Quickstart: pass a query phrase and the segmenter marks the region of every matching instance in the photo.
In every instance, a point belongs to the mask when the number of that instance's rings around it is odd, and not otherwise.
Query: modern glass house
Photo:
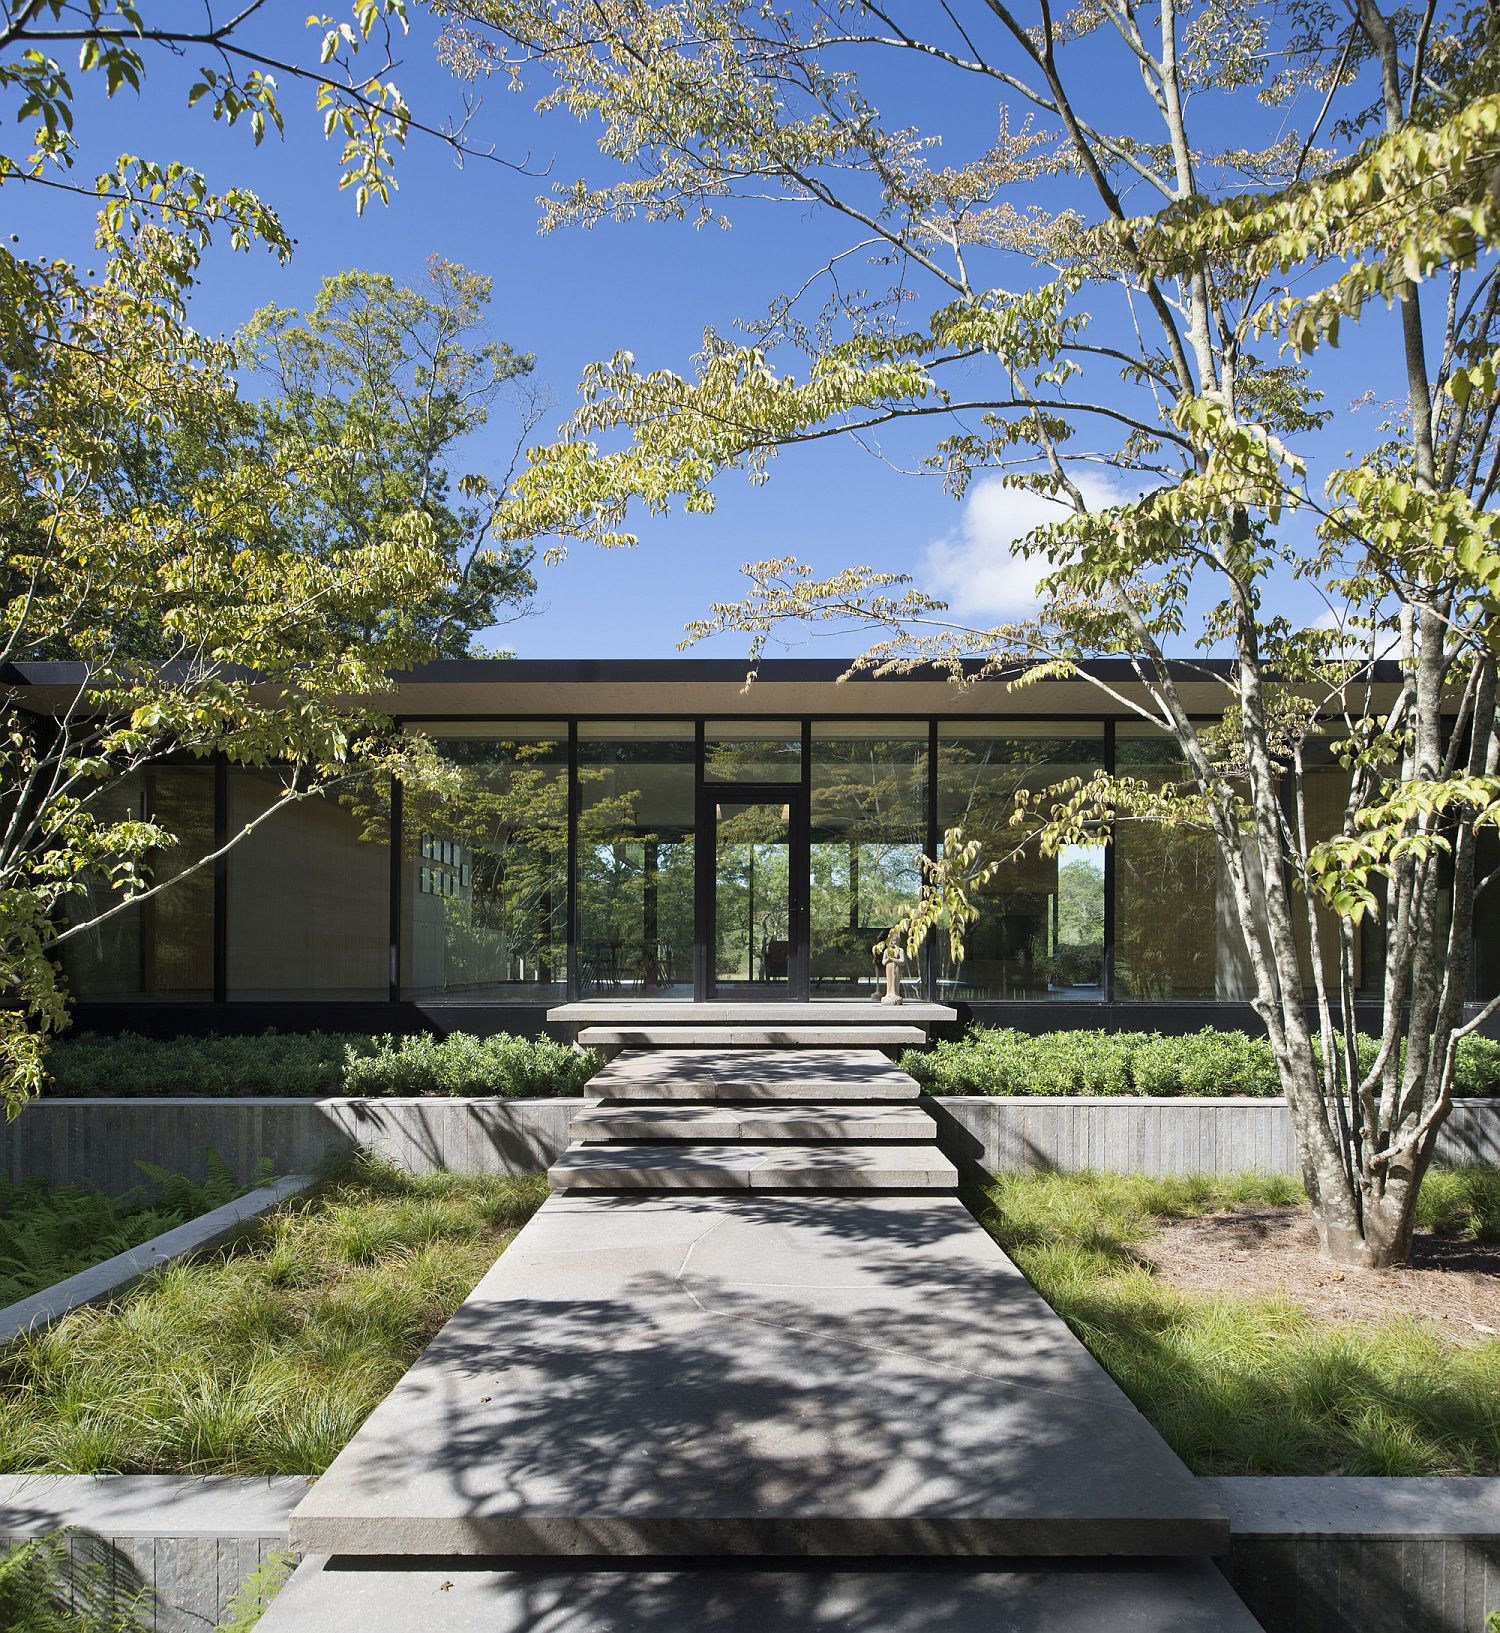
[[[271,817],[218,864],[69,944],[66,970],[83,1026],[169,1031],[286,1028],[540,1030],[547,1008],[571,998],[872,1001],[883,983],[871,947],[916,892],[920,862],[955,825],[996,856],[1015,847],[1006,827],[1016,790],[1115,767],[1174,781],[1182,774],[1169,741],[1134,716],[1101,713],[1099,690],[1080,679],[1012,691],[993,681],[959,688],[936,674],[840,682],[841,661],[768,661],[748,691],[738,662],[459,660],[419,670],[379,705],[434,742],[449,772],[436,795],[377,786],[299,802]],[[985,890],[961,961],[940,944],[913,951],[904,989],[998,1024],[1191,1027],[1248,1022],[1246,961],[1209,839],[1142,826],[1120,829],[1109,846],[1014,851]],[[120,797],[169,823],[199,856],[243,828],[280,796],[279,773],[197,762],[151,766]],[[1308,779],[1311,820],[1336,829],[1348,782],[1331,758]],[[1211,665],[1183,665],[1183,695],[1208,718],[1224,706]],[[1475,998],[1500,982],[1500,933],[1481,930]],[[1361,946],[1358,976],[1370,999],[1377,998],[1381,950],[1373,926]],[[1128,664],[1100,665],[1121,688],[1132,684]]]

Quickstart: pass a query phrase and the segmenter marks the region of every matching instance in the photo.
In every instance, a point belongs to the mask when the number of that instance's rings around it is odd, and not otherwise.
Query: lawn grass
[[[1000,1175],[977,1206],[986,1227],[1191,1468],[1199,1474],[1326,1475],[1467,1475],[1500,1473],[1500,1339],[1470,1348],[1449,1345],[1420,1323],[1400,1319],[1378,1326],[1323,1327],[1287,1299],[1180,1294],[1154,1276],[1135,1252],[1162,1219],[1194,1216],[1241,1202],[1283,1205],[1306,1201],[1298,1182],[1280,1176],[1162,1178],[1108,1173]],[[1493,1241],[1500,1233],[1500,1176],[1465,1170],[1434,1174],[1423,1189],[1422,1223]]]
[[[322,1472],[547,1194],[541,1176],[411,1176],[367,1161],[279,1209],[225,1250],[161,1269],[116,1303],[79,1312],[0,1351],[0,1471],[277,1474]]]

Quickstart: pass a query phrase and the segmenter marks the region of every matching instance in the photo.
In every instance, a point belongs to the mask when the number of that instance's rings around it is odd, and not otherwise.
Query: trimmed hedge
[[[214,1035],[158,1040],[127,1033],[114,1037],[85,1033],[60,1039],[49,1055],[49,1096],[304,1096],[346,1094],[365,1097],[439,1095],[518,1098],[576,1096],[603,1062],[595,1051],[578,1051],[554,1040],[501,1034],[483,1038],[459,1032],[440,1039],[428,1035],[280,1033],[273,1030],[257,1035]]]
[[[961,1040],[939,1042],[929,1050],[908,1050],[900,1064],[934,1095],[1041,1096],[1278,1096],[1281,1091],[1269,1043],[1265,1038],[1208,1028],[1191,1035],[1084,1030],[1029,1034],[1012,1029],[974,1027]],[[1469,1036],[1458,1047],[1456,1093],[1463,1098],[1500,1095],[1500,1043]],[[1358,1041],[1362,1060],[1372,1064],[1377,1044],[1363,1035]]]

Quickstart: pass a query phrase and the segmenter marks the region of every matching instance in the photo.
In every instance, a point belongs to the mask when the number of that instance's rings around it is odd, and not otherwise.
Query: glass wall
[[[434,787],[404,793],[392,903],[392,796],[384,785],[286,803],[281,771],[231,767],[216,823],[214,769],[206,763],[152,766],[102,795],[104,815],[157,820],[182,839],[151,862],[155,878],[170,880],[213,848],[214,832],[249,830],[224,863],[221,989],[231,1001],[383,1001],[390,993],[394,916],[400,997],[420,1002],[549,1004],[573,995],[691,999],[696,962],[725,997],[784,996],[805,986],[811,999],[869,1000],[884,983],[873,949],[919,894],[934,781],[936,833],[958,826],[998,868],[974,894],[979,913],[956,960],[944,935],[910,953],[904,992],[956,1003],[1244,1003],[1252,993],[1248,957],[1214,838],[1204,830],[1119,817],[1111,846],[1074,846],[1048,856],[1016,819],[1016,797],[1092,776],[1106,761],[1105,723],[936,721],[937,768],[928,766],[932,721],[836,721],[764,720],[703,721],[704,764],[696,765],[694,721],[578,722],[574,900],[569,903],[569,722],[471,721],[422,727],[443,767]],[[216,987],[215,877],[205,867],[63,946],[69,988],[82,1000],[212,1000]],[[1161,785],[1187,783],[1171,737],[1134,720],[1113,726],[1115,771]],[[1348,775],[1321,745],[1304,775],[1305,814],[1315,840],[1340,829]],[[1484,998],[1500,989],[1500,916],[1481,911],[1476,921],[1474,990]],[[1373,916],[1362,926],[1354,953],[1358,996],[1379,999],[1383,932]],[[1293,918],[1308,996],[1314,992],[1311,942],[1300,896]],[[1325,974],[1332,978],[1338,955],[1336,920],[1319,915]],[[92,916],[113,898],[98,884],[71,911]],[[1483,835],[1481,871],[1500,869],[1500,840]],[[714,918],[696,921],[699,884],[712,900]]]
[[[833,722],[814,725],[811,761],[810,900],[810,995],[813,999],[870,998],[884,985],[883,969],[872,951],[906,909],[915,903],[921,886],[920,860],[927,847],[928,728],[925,722]],[[905,990],[914,996],[921,992],[922,949],[912,949],[905,971]]]
[[[287,784],[281,771],[231,767],[228,779],[228,823],[231,836],[258,822],[253,831],[228,853],[226,979],[228,997],[243,1000],[386,998],[389,986],[389,795],[366,784],[343,793],[301,798],[279,809]]]
[[[403,996],[413,999],[479,1002],[554,1001],[566,992],[568,779],[567,724],[481,722],[428,729],[446,766],[446,778],[437,792],[408,792],[402,809],[401,960]]]
[[[1350,788],[1350,772],[1337,763],[1327,742],[1311,745],[1304,758],[1303,803],[1309,836],[1313,843],[1333,837],[1341,831]],[[1353,936],[1353,958],[1356,994],[1360,997],[1379,998],[1383,970],[1383,935],[1380,919],[1367,915]],[[1329,993],[1336,993],[1341,952],[1337,917],[1327,908],[1319,908],[1317,918],[1323,974]],[[1305,900],[1300,892],[1294,892],[1292,899],[1294,935],[1303,969],[1304,986],[1309,999],[1316,995]]]
[[[714,996],[724,999],[786,996],[792,979],[792,880],[793,830],[791,806],[774,795],[760,799],[714,801],[714,943],[713,956]]]
[[[1157,1001],[1249,998],[1251,987],[1248,959],[1213,835],[1201,830],[1123,819],[1115,827],[1115,996],[1126,1000]],[[1116,770],[1122,775],[1132,775],[1159,787],[1184,784],[1187,773],[1172,738],[1142,722],[1120,722],[1116,729]]]
[[[609,724],[579,726],[579,793],[577,951],[579,997],[619,995],[668,999],[691,999],[693,987],[694,904],[695,736],[692,724]]]
[[[802,777],[803,752],[800,721],[712,721],[705,722],[705,781],[709,783],[797,783]]]
[[[982,846],[982,860],[1001,860],[995,877],[973,894],[980,914],[966,934],[963,960],[952,961],[945,934],[937,939],[936,996],[941,1000],[1093,1002],[1103,998],[1105,853],[1102,847],[1072,846],[1050,856],[1015,821],[1016,795],[1024,789],[1036,794],[1068,778],[1092,776],[1103,764],[1103,731],[1101,725],[1075,725],[958,723],[939,726],[938,831],[958,828]]]
[[[209,999],[213,996],[214,876],[211,866],[177,877],[214,848],[214,772],[208,765],[152,767],[129,775],[97,799],[97,812],[102,821],[145,820],[156,821],[177,837],[179,845],[161,852],[151,863],[152,882],[178,880],[160,894],[72,937],[62,948],[64,973],[71,993],[85,1000]],[[90,919],[109,908],[119,897],[102,881],[90,882],[76,918]]]

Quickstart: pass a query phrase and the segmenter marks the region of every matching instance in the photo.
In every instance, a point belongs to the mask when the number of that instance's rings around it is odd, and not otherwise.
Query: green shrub
[[[1500,1094],[1500,1043],[1487,1038],[1471,1036],[1460,1041],[1457,1054],[1455,1080],[1455,1093],[1461,1097],[1485,1097]]]
[[[1012,1029],[975,1026],[962,1039],[941,1041],[927,1050],[907,1050],[900,1063],[930,1093],[938,1095],[1034,1096],[1053,1095],[1118,1096],[1278,1096],[1281,1089],[1268,1039],[1210,1028],[1189,1035],[1081,1030],[1028,1034]],[[1459,1043],[1454,1090],[1459,1097],[1500,1095],[1500,1044],[1470,1036]],[[1362,1034],[1356,1042],[1362,1070],[1369,1071],[1378,1055],[1378,1041]]]
[[[1204,1030],[1196,1034],[1180,1036],[1140,1034],[1130,1057],[1133,1092],[1148,1096],[1229,1096],[1234,1095],[1275,1096],[1281,1092],[1274,1060],[1268,1040],[1239,1032]]]
[[[51,1094],[83,1096],[126,1096],[183,1095],[228,1096],[273,1094],[308,1095],[336,1093],[349,1056],[369,1052],[373,1039],[322,1033],[282,1033],[272,1030],[256,1035],[215,1035],[158,1040],[127,1033],[112,1038],[88,1033],[67,1036],[56,1044],[47,1059]]]
[[[547,1038],[535,1039],[503,1034],[482,1038],[458,1032],[442,1039],[421,1035],[378,1037],[369,1054],[351,1057],[344,1065],[343,1091],[352,1095],[423,1095],[529,1097],[577,1095],[602,1062],[594,1051],[582,1052]]]
[[[84,1033],[60,1040],[49,1058],[49,1094],[75,1096],[404,1095],[435,1094],[543,1097],[578,1094],[602,1062],[596,1053],[576,1051],[553,1040],[500,1034],[484,1039],[458,1032],[447,1037],[278,1032],[271,1030],[255,1036],[215,1035],[158,1040],[131,1034],[109,1037]]]
[[[146,1162],[137,1163],[156,1189],[155,1198],[142,1186],[114,1198],[92,1188],[48,1185],[39,1179],[18,1186],[0,1174],[0,1308],[11,1304],[226,1203],[243,1193],[220,1158],[212,1151],[208,1155],[209,1178],[200,1184]]]

